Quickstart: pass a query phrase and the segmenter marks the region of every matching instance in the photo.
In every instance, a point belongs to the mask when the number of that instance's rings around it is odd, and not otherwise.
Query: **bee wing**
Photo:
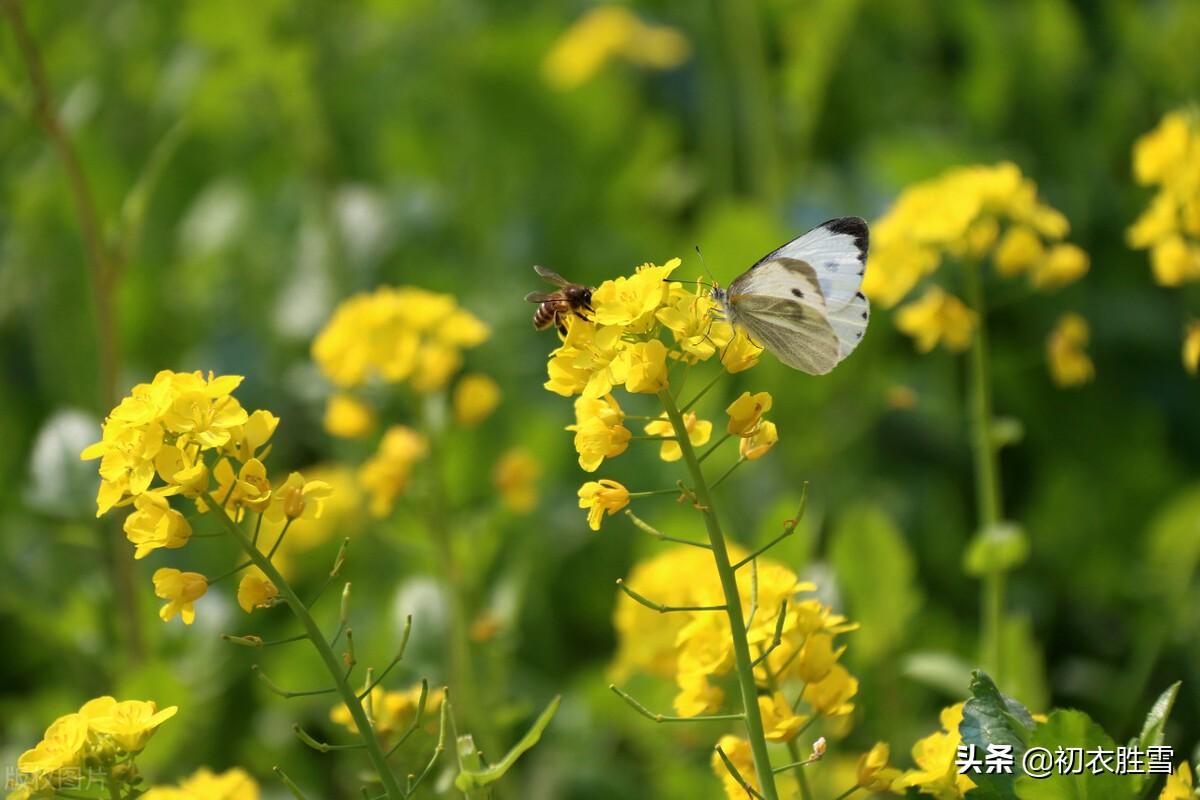
[[[534,265],[535,272],[546,281],[561,288],[570,285],[570,282],[565,279],[557,273],[547,267],[540,265]]]
[[[554,299],[553,295],[542,292],[529,292],[524,298],[527,302],[540,303]]]

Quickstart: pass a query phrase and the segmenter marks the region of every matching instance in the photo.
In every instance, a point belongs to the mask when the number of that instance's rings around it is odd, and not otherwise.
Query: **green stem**
[[[736,576],[729,557],[725,539],[701,465],[688,438],[683,418],[670,393],[664,390],[659,392],[659,398],[677,434],[683,457],[693,481],[698,507],[704,517],[717,571],[720,578],[730,625],[737,677],[742,698],[744,720],[755,764],[756,774],[766,800],[779,800],[771,767],[760,709],[757,700],[757,690]]]
[[[814,715],[809,720],[786,744],[792,762],[783,769],[792,769],[799,789],[802,800],[812,800],[812,793],[807,781],[807,776],[803,768],[804,759],[799,747],[799,738],[818,718]],[[779,690],[778,680],[768,664],[764,663],[763,668],[766,675],[768,687],[773,694]],[[802,689],[792,710],[795,711],[802,697],[803,689]],[[801,651],[797,649],[793,656]],[[782,769],[775,769],[776,774]]]
[[[985,530],[999,523],[1002,517],[997,452],[992,435],[992,391],[988,357],[986,305],[980,264],[976,262],[964,263],[964,282],[967,301],[977,315],[977,326],[968,355],[969,414],[979,529]],[[994,570],[982,576],[981,660],[999,684],[1003,686],[1002,665],[1002,627],[1005,603],[1005,577],[1003,572]]]
[[[317,651],[352,718],[368,755],[389,800],[401,800],[405,795],[387,764],[385,756],[371,724],[354,689],[347,683],[342,665],[305,604],[267,556],[256,548],[250,539],[222,508],[216,505],[217,499],[210,494],[209,498],[213,505],[209,509],[221,522],[253,562],[277,588],[294,615],[303,625],[307,637]]]
[[[838,795],[834,800],[844,800],[852,795],[860,789],[860,787],[856,785],[849,788],[845,791]]]

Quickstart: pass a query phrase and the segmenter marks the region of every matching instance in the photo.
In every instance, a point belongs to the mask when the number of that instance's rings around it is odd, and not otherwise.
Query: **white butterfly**
[[[829,220],[765,256],[732,282],[727,290],[714,286],[710,293],[729,322],[741,328],[785,364],[808,374],[827,374],[853,351],[864,336],[870,313],[868,300],[860,290],[865,271],[869,234],[866,222],[854,216]]]

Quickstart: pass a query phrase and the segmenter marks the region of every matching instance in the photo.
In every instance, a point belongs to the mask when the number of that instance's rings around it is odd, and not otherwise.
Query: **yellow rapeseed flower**
[[[695,412],[690,411],[682,415],[690,443],[694,446],[701,446],[707,443],[710,439],[713,426],[711,421],[699,419]],[[661,417],[646,424],[644,428],[645,433],[652,436],[662,436],[669,437],[674,435],[674,429],[664,413]],[[667,441],[662,443],[660,450],[660,458],[665,462],[674,462],[682,459],[682,450],[678,441]]]
[[[708,295],[704,286],[698,286],[694,293],[684,289],[681,284],[673,283],[670,287],[664,305],[656,311],[656,319],[670,331],[682,357],[690,362],[707,360],[718,350],[727,347],[733,337],[733,328],[728,322],[717,320],[713,314],[720,309],[715,301]]]
[[[215,773],[210,769],[202,767],[187,778],[179,782],[177,786],[165,787],[153,787],[141,796],[141,800],[260,800],[261,794],[259,786],[247,772],[239,768],[234,768],[221,773]]]
[[[123,750],[129,753],[139,752],[161,724],[175,716],[178,710],[178,706],[171,706],[159,711],[155,702],[130,700],[113,703],[108,709],[106,715],[92,718],[89,722],[91,729],[107,735]]]
[[[323,511],[325,501],[333,492],[333,488],[329,483],[319,480],[306,480],[301,473],[292,471],[285,482],[272,491],[271,502],[264,512],[266,518],[272,521],[306,519],[319,519]]]
[[[428,441],[425,436],[408,427],[398,425],[390,427],[384,435],[377,452],[363,464],[358,473],[360,482],[370,497],[370,512],[377,517],[386,516],[393,508],[396,498],[406,490],[414,464],[425,457],[428,451]]]
[[[579,457],[579,467],[588,472],[594,472],[606,458],[618,456],[626,450],[632,434],[623,424],[624,415],[620,406],[611,394],[597,400],[583,395],[575,400],[576,423],[566,429],[575,432],[574,444]]]
[[[191,526],[181,513],[171,508],[166,498],[159,493],[147,491],[134,498],[135,511],[126,518],[123,527],[127,537],[135,546],[135,559],[141,559],[157,548],[180,548],[187,544],[192,534]]]
[[[560,89],[570,89],[586,83],[612,60],[621,58],[635,65],[653,69],[669,69],[679,65],[688,57],[690,48],[685,37],[674,28],[646,24],[625,6],[609,4],[591,9],[572,25],[556,42],[544,60],[543,73],[548,82]]]
[[[1165,785],[1157,800],[1195,800],[1196,794],[1193,788],[1193,775],[1189,764],[1186,760],[1181,762],[1167,779]]]
[[[717,745],[735,767],[743,780],[756,792],[760,791],[760,785],[757,778],[753,754],[749,740],[726,733],[719,741]],[[714,773],[722,782],[727,800],[746,800],[747,792],[731,774],[718,753],[714,750],[711,759],[711,766]]]
[[[889,766],[890,750],[889,745],[883,742],[878,742],[871,749],[860,757],[857,767],[857,786],[869,792],[886,792],[891,791],[893,786],[902,774],[900,770]]]
[[[644,342],[637,342],[628,347],[629,364],[628,373],[625,383],[626,390],[633,393],[656,393],[668,386],[667,356],[668,350],[660,339],[651,339]]]
[[[390,691],[377,687],[371,691],[371,706],[375,731],[384,742],[409,727],[418,711],[422,687],[419,683],[404,690]],[[422,719],[436,720],[444,699],[444,692],[431,689],[427,691]],[[330,720],[336,724],[343,726],[352,733],[357,733],[357,729],[349,710],[345,705],[337,705],[330,711]]]
[[[490,416],[501,401],[501,391],[499,386],[490,376],[474,373],[463,376],[456,384],[453,395],[454,418],[458,424],[470,427],[478,424]]]
[[[1052,379],[1060,387],[1076,387],[1091,381],[1094,376],[1094,364],[1085,351],[1091,334],[1086,320],[1077,314],[1069,313],[1061,316],[1047,340],[1046,349],[1048,362]]]
[[[721,350],[721,363],[731,375],[746,370],[756,365],[759,357],[763,351],[762,347],[752,341],[741,329],[735,331],[731,341]]]
[[[179,614],[185,624],[191,625],[195,619],[194,603],[207,592],[208,585],[204,575],[192,572],[185,572],[172,568],[159,568],[152,577],[157,597],[170,601],[160,609],[159,616],[164,621],[169,621]]]
[[[1190,375],[1196,375],[1200,366],[1200,320],[1191,320],[1187,325],[1185,333],[1182,351],[1182,358],[1185,368]]]
[[[33,748],[24,752],[17,760],[17,768],[22,774],[40,777],[50,777],[61,770],[77,767],[81,764],[87,744],[90,727],[88,718],[78,712],[60,717],[47,728],[41,741]]]
[[[493,484],[499,493],[506,508],[517,513],[527,513],[535,508],[537,503],[536,483],[542,472],[540,462],[528,451],[518,447],[506,451],[497,462],[492,473]]]
[[[921,298],[902,307],[896,315],[896,326],[904,333],[914,338],[917,348],[922,352],[929,352],[940,343],[952,351],[960,352],[966,349],[972,341],[977,320],[977,314],[958,299],[937,286],[931,286]]]
[[[487,327],[473,315],[458,307],[455,297],[412,287],[382,287],[371,293],[356,295],[342,303],[313,342],[312,355],[324,375],[337,386],[346,389],[377,381],[388,383],[410,382],[414,389],[423,392],[440,390],[461,365],[461,351],[480,345],[489,335]]]
[[[821,681],[806,685],[803,692],[803,698],[817,713],[827,717],[845,716],[853,712],[854,706],[852,699],[858,692],[858,680],[854,677],[840,664],[835,664]]]
[[[244,575],[241,580],[237,592],[238,605],[247,613],[251,613],[256,608],[266,608],[272,605],[279,592],[276,586],[259,571],[255,570]]]
[[[766,391],[753,394],[745,391],[725,409],[729,419],[726,432],[739,436],[748,436],[752,434],[766,412],[770,410],[773,402],[773,397]]]
[[[1133,169],[1136,180],[1141,184],[1157,186],[1157,192],[1144,211],[1126,232],[1130,246],[1137,249],[1150,249],[1153,273],[1159,285],[1174,286],[1200,279],[1200,121],[1195,113],[1176,111],[1166,114],[1156,128],[1140,138],[1133,147]]]
[[[765,738],[769,741],[776,742],[787,742],[794,738],[803,726],[808,718],[802,715],[797,715],[793,710],[791,704],[782,692],[777,691],[770,695],[759,695],[758,702],[763,721]]]
[[[747,460],[757,460],[767,453],[778,441],[778,432],[775,424],[768,420],[762,420],[749,435],[741,438],[739,444],[740,455]]]
[[[679,267],[681,260],[675,257],[662,266],[647,264],[638,267],[633,276],[621,277],[603,282],[592,294],[593,320],[597,325],[622,327],[631,332],[644,333],[656,322],[655,314],[669,297],[670,285],[666,282],[672,272]]]
[[[957,748],[961,741],[958,731],[962,719],[963,703],[944,708],[940,715],[941,729],[918,741],[912,748],[912,755],[917,767],[906,772],[897,784],[896,788],[915,787],[923,794],[931,795],[940,800],[956,800],[963,797],[975,785],[967,775],[960,774],[956,764]]]
[[[582,485],[578,491],[579,507],[588,510],[588,524],[592,531],[599,531],[602,520],[606,513],[610,516],[628,505],[630,498],[629,491],[621,484],[608,478],[597,481],[589,481]]]
[[[377,423],[376,414],[370,405],[351,394],[344,392],[336,392],[327,399],[323,421],[323,428],[334,437],[353,439],[364,437],[373,431]]]

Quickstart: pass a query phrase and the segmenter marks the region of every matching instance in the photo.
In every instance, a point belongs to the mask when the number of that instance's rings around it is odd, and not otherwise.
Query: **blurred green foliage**
[[[619,520],[590,535],[574,502],[580,477],[569,442],[569,404],[541,389],[551,336],[533,332],[523,294],[539,287],[529,265],[541,262],[590,283],[677,255],[699,276],[694,244],[722,283],[789,236],[833,215],[878,216],[902,186],[956,164],[1012,159],[1069,218],[1094,267],[1086,280],[1052,296],[998,286],[992,318],[997,412],[1020,419],[1026,437],[1001,456],[1007,507],[1029,536],[1030,558],[1011,578],[1010,690],[1036,712],[1059,704],[1083,708],[1119,742],[1136,733],[1149,703],[1177,677],[1184,682],[1165,738],[1184,753],[1200,736],[1196,563],[1200,547],[1198,390],[1179,365],[1179,335],[1197,296],[1154,287],[1144,254],[1128,250],[1122,233],[1148,197],[1130,181],[1130,144],[1166,111],[1193,102],[1200,91],[1200,6],[1190,0],[989,3],[984,0],[830,0],[635,4],[638,15],[684,32],[693,53],[678,69],[655,72],[614,61],[577,89],[556,90],[543,78],[542,60],[584,4],[300,0],[26,3],[27,20],[110,241],[129,234],[115,294],[120,392],[164,367],[247,375],[241,402],[279,414],[274,470],[366,455],[320,430],[325,386],[308,359],[309,340],[341,298],[386,282],[449,291],[493,327],[493,337],[467,363],[498,378],[506,400],[485,431],[454,434],[446,456],[460,500],[487,501],[491,463],[518,442],[542,460],[541,506],[535,516],[489,515],[462,544],[487,566],[479,607],[504,608],[506,624],[488,651],[486,681],[503,689],[497,726],[510,744],[554,693],[565,697],[555,722],[509,777],[513,797],[710,797],[720,792],[708,769],[709,734],[651,727],[605,690],[615,579],[657,545]],[[326,706],[271,697],[247,670],[259,660],[278,683],[305,687],[319,673],[307,651],[243,652],[216,639],[248,625],[226,592],[204,598],[195,630],[157,622],[146,563],[135,574],[143,659],[130,656],[110,575],[112,526],[93,520],[94,465],[75,460],[106,409],[85,250],[62,164],[31,116],[32,87],[8,26],[0,32],[0,619],[7,647],[0,698],[1,763],[10,764],[53,717],[109,691],[182,706],[142,761],[145,772],[172,779],[200,765],[247,767],[267,785],[276,762],[319,797],[336,797],[360,766],[354,758],[314,757],[290,736],[292,720],[334,737]],[[772,391],[782,442],[766,460],[726,484],[724,511],[739,540],[765,542],[793,510],[803,480],[811,483],[809,518],[781,553],[864,629],[850,637],[849,663],[863,682],[848,753],[888,739],[901,765],[912,740],[936,728],[936,708],[964,696],[978,629],[977,583],[961,567],[974,520],[959,360],[943,353],[919,357],[880,311],[861,350],[828,379],[812,380],[771,361],[722,387],[713,409],[745,388]],[[443,680],[444,599],[428,576],[434,558],[403,513],[356,536],[349,564],[367,657],[385,663],[406,612],[417,618],[403,680]],[[1092,323],[1097,380],[1076,392],[1055,389],[1043,367],[1043,338],[1060,312],[1078,310]],[[664,474],[649,451],[622,464],[630,485]],[[306,557],[298,581],[316,584],[333,556],[334,545]],[[189,557],[214,574],[226,563],[216,548],[189,547]],[[648,680],[638,694],[656,709],[670,706],[670,688]],[[666,502],[653,506],[657,525],[692,522]],[[916,392],[911,410],[888,405],[895,386]]]

